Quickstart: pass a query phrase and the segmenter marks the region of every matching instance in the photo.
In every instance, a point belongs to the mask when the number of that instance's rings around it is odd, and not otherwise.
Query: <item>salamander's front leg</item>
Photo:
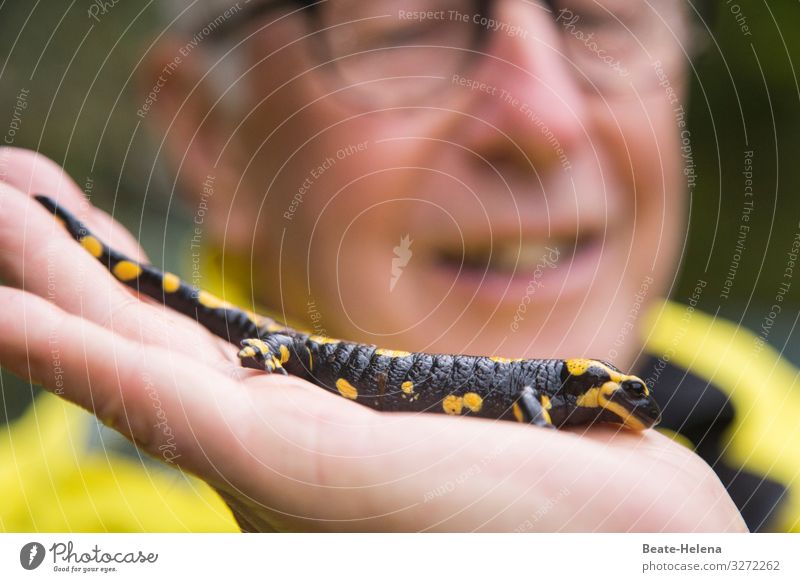
[[[287,349],[285,346],[281,345],[276,355],[273,350],[264,340],[257,339],[246,339],[241,342],[243,348],[239,351],[238,355],[244,367],[263,370],[269,373],[277,372],[285,375],[289,375],[283,367],[283,363],[287,358],[283,351]]]
[[[529,423],[538,426],[550,428],[555,428],[548,413],[547,408],[548,402],[547,397],[538,395],[536,391],[530,386],[526,386],[521,389],[518,397],[516,401],[513,405],[513,412],[516,419],[520,422]]]

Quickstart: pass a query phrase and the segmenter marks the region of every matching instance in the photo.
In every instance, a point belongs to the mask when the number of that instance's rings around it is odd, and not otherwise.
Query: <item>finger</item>
[[[240,502],[237,511],[248,505],[251,497],[268,507],[286,508],[296,483],[313,483],[318,479],[316,455],[309,452],[317,435],[313,426],[300,425],[296,410],[286,404],[285,391],[297,380],[259,375],[260,403],[254,403],[246,386],[187,357],[155,347],[138,344],[63,311],[39,297],[16,289],[0,287],[0,303],[9,308],[0,311],[0,365],[89,410],[106,424],[136,442],[145,452],[191,471]],[[352,422],[370,413],[321,391],[296,390],[294,402],[301,402],[300,409],[319,416],[329,407],[335,414],[345,409]],[[254,410],[260,405],[268,418],[266,423]],[[287,443],[299,445],[296,450]]]
[[[147,257],[134,237],[107,214],[91,205],[83,191],[59,165],[45,156],[30,150],[11,147],[0,147],[0,159],[8,171],[0,175],[0,179],[17,190],[28,195],[45,194],[72,212],[106,243],[137,260],[144,261]]]
[[[129,338],[154,345],[171,347],[188,354],[202,352],[221,366],[228,367],[235,363],[235,350],[205,332],[199,333],[197,324],[166,309],[141,302],[124,286],[113,278],[103,266],[74,240],[49,213],[34,200],[7,185],[0,185],[0,276],[11,285],[30,291],[53,302],[66,311],[79,315]]]
[[[295,482],[314,482],[317,477],[315,455],[308,452],[316,434],[312,428],[300,424],[280,387],[290,388],[297,380],[259,375],[260,403],[269,418],[266,431],[246,386],[181,354],[171,353],[161,348],[138,344],[66,312],[35,295],[15,289],[0,287],[0,328],[0,365],[89,410],[107,425],[127,436],[149,454],[199,475],[217,489],[239,500],[241,508],[249,504],[243,490],[269,507],[284,507]],[[320,390],[296,390],[294,402],[302,402],[300,409],[317,415],[330,404],[331,410],[340,410],[342,404],[354,420],[370,411],[352,406]],[[296,455],[283,438],[288,437],[290,442],[301,444]]]
[[[218,491],[219,494],[230,509],[240,529],[244,533],[275,533],[279,531],[269,522],[269,515],[265,514],[245,505],[242,500],[223,491]]]
[[[241,409],[245,394],[240,384],[197,361],[164,349],[138,344],[64,311],[37,296],[15,289],[0,287],[0,303],[6,306],[0,313],[0,365],[87,409],[109,426],[136,442],[143,450],[164,461],[177,464],[209,479],[220,481],[219,474],[225,474],[225,461],[235,446],[233,412]]]

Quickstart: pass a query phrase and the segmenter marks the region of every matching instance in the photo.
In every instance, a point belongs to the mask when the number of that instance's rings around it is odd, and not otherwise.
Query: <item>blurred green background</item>
[[[729,3],[719,2],[705,50],[696,60],[690,108],[692,150],[697,176],[691,203],[690,230],[673,299],[686,302],[699,278],[709,283],[698,306],[758,330],[773,301],[784,273],[786,253],[799,227],[800,197],[796,194],[800,177],[800,88],[793,64],[800,55],[800,3],[740,0],[736,3],[752,35],[744,35]],[[111,212],[139,238],[154,263],[182,272],[178,250],[188,222],[175,201],[173,182],[160,164],[154,143],[135,113],[142,99],[136,72],[142,54],[161,29],[155,3],[118,2],[97,24],[87,17],[88,1],[56,3],[0,1],[0,129],[10,128],[21,93],[25,104],[12,145],[38,150],[61,164],[90,195],[94,204]],[[767,339],[795,363],[800,362],[800,344],[791,337],[800,311],[800,282],[796,280]],[[740,264],[727,301],[719,297],[736,249],[744,199],[744,151],[753,150],[754,204]],[[16,416],[30,398],[30,390],[9,390],[11,378],[6,372],[2,377],[5,412],[0,411],[0,420]]]

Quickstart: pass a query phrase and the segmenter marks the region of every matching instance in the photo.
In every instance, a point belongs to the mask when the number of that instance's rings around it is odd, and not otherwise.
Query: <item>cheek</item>
[[[326,146],[320,142],[311,148],[323,162],[314,165],[302,179],[305,186],[300,202],[295,201],[296,212],[286,232],[291,244],[284,254],[281,270],[285,280],[296,282],[295,287],[306,289],[325,313],[330,329],[359,338],[394,332],[397,326],[390,323],[397,317],[403,318],[404,302],[396,303],[404,288],[392,289],[392,279],[396,272],[402,275],[406,267],[413,268],[419,260],[417,249],[423,247],[414,217],[420,203],[409,201],[413,185],[407,171],[399,170],[407,163],[386,164],[387,147],[367,136],[372,134],[365,130],[346,133],[350,137],[357,135],[366,138],[335,148],[339,134],[325,136]]]
[[[638,161],[637,167],[646,172],[647,184],[636,182],[637,206],[642,212],[636,219],[637,229],[634,242],[641,269],[651,269],[657,285],[664,293],[676,276],[674,270],[682,244],[687,234],[685,225],[688,188],[688,184],[683,171],[684,167],[688,170],[693,167],[690,135],[683,124],[686,120],[685,114],[677,113],[670,107],[654,107],[650,115],[654,129],[652,134],[660,136],[645,158]],[[681,141],[686,141],[689,145],[686,158],[682,154]]]
[[[644,214],[636,220],[650,220],[654,213],[661,214],[683,196],[675,196],[680,189],[680,163],[679,122],[671,105],[664,98],[652,97],[648,100],[626,102],[611,109],[602,106],[603,111],[598,110],[599,128],[604,140],[603,145],[612,155],[611,163],[617,176],[624,185],[624,189],[631,198],[629,206],[631,216],[638,215],[640,209]]]
[[[666,275],[673,267],[681,241],[685,235],[683,227],[687,186],[682,174],[681,132],[685,130],[681,123],[687,121],[684,116],[660,94],[641,101],[632,101],[604,116],[601,125],[601,132],[605,137],[607,148],[612,154],[611,164],[623,186],[622,190],[626,198],[624,215],[616,219],[630,252],[632,270],[640,280],[645,275]]]

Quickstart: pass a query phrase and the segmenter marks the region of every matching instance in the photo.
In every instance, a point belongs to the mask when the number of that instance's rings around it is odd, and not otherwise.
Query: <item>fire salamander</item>
[[[523,359],[405,352],[305,333],[285,326],[272,319],[243,310],[204,291],[197,291],[174,274],[162,272],[149,265],[138,263],[105,245],[70,213],[45,196],[36,196],[37,200],[56,216],[84,249],[101,261],[119,281],[197,321],[214,334],[241,347],[238,355],[243,365],[268,372],[294,375],[348,399],[380,411],[431,412],[518,421],[548,428],[605,422],[618,424],[637,431],[652,427],[660,421],[660,411],[644,382],[636,376],[626,374],[607,362],[591,359]]]

